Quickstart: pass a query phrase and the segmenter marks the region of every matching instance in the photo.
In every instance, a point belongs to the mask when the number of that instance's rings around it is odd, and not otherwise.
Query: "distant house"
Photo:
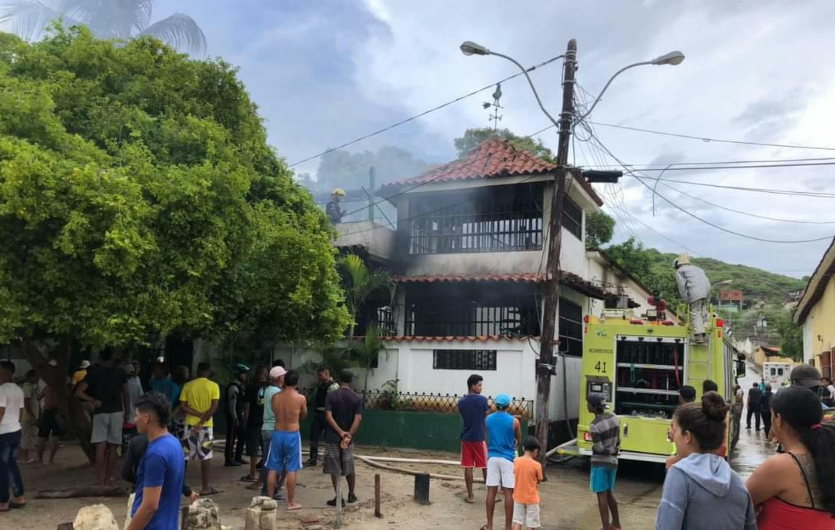
[[[803,326],[804,362],[818,366],[823,376],[832,378],[833,374],[833,349],[835,349],[835,282],[831,281],[835,270],[835,238],[825,253],[806,286],[794,314],[794,322]]]
[[[762,367],[764,362],[780,362],[793,363],[794,361],[789,358],[782,357],[781,352],[781,348],[777,346],[759,346],[754,353],[754,361],[756,365]]]
[[[718,307],[724,309],[730,309],[734,311],[742,310],[744,298],[742,290],[736,289],[728,289],[726,290],[719,291],[718,296]]]

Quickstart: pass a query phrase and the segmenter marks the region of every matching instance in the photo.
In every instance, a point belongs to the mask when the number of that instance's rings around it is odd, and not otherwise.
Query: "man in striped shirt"
[[[588,397],[588,410],[596,415],[589,428],[593,441],[591,465],[590,488],[597,496],[603,530],[620,530],[620,525],[617,501],[613,494],[618,461],[617,455],[619,451],[620,441],[619,417],[606,411],[607,406],[605,396],[599,393],[591,393]],[[610,526],[609,517],[610,511],[612,518]]]

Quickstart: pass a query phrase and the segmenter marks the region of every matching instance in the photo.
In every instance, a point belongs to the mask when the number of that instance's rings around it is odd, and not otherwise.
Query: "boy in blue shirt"
[[[136,424],[139,432],[146,435],[149,441],[148,447],[138,466],[136,481],[136,493],[132,511],[132,520],[126,530],[166,530],[178,527],[180,500],[183,486],[185,462],[181,443],[166,430],[170,419],[170,406],[168,398],[159,392],[150,392],[136,402]]]

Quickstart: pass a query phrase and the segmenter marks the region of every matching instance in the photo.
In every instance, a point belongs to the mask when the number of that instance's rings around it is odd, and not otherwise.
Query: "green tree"
[[[486,140],[493,138],[508,140],[513,147],[520,150],[526,150],[539,157],[550,162],[555,162],[555,158],[554,153],[539,140],[534,140],[530,138],[521,137],[515,134],[508,129],[500,129],[495,131],[491,128],[474,128],[466,130],[463,136],[455,139],[454,144],[458,154],[459,158],[463,158],[471,150]]]
[[[379,291],[387,292],[389,300],[393,298],[395,287],[387,273],[380,271],[371,271],[359,255],[349,254],[340,259],[338,265],[344,276],[346,304],[350,318],[348,337],[353,337],[359,314],[369,297]]]
[[[614,234],[615,220],[603,211],[599,211],[586,215],[586,248],[598,249],[611,240]]]
[[[379,355],[384,346],[380,336],[380,331],[376,323],[370,323],[364,335],[361,340],[360,344],[354,346],[351,351],[352,363],[355,367],[364,369],[364,383],[363,390],[367,392],[369,375],[373,374],[373,372],[378,361]]]
[[[0,5],[0,24],[10,27],[13,33],[29,41],[39,40],[45,35],[50,24],[59,20],[69,26],[86,25],[99,38],[125,41],[144,36],[155,37],[182,51],[203,55],[207,46],[203,32],[192,18],[178,13],[151,24],[154,0],[1,0]]]
[[[181,335],[222,341],[230,337],[264,334],[291,341],[336,340],[348,324],[328,221],[267,143],[262,122],[232,67],[221,61],[193,62],[148,36],[120,45],[95,39],[87,28],[58,29],[44,41],[30,45],[0,32],[0,297],[0,344],[18,343],[46,380],[63,394],[72,342],[95,348],[114,346],[125,350],[160,340],[174,330]]]
[[[784,310],[776,320],[776,324],[777,330],[781,337],[781,355],[792,359],[799,362],[803,362],[803,334],[802,327],[795,324],[792,317],[792,312]]]
[[[631,237],[622,243],[610,246],[605,250],[609,256],[620,265],[628,270],[639,278],[643,282],[651,278],[651,274],[652,262],[646,252],[642,243],[636,241],[634,237]]]

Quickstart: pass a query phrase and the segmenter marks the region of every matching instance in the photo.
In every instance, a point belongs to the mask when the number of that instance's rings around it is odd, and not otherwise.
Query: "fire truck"
[[[609,410],[620,417],[621,441],[620,459],[662,463],[676,450],[667,437],[673,413],[679,403],[679,390],[684,384],[696,388],[698,401],[702,393],[702,383],[708,379],[716,381],[720,394],[731,403],[735,378],[744,375],[744,360],[735,358],[733,348],[724,338],[724,321],[716,316],[711,308],[706,341],[696,343],[686,307],[678,311],[683,323],[677,323],[667,318],[664,300],[659,300],[656,307],[639,316],[626,309],[606,309],[600,316],[584,316],[584,346],[580,387],[580,408],[576,439],[559,446],[558,451],[561,455],[592,456],[592,438],[588,427],[595,416],[587,410],[587,397],[592,392],[605,394]],[[729,421],[728,440],[731,436],[732,422]]]

